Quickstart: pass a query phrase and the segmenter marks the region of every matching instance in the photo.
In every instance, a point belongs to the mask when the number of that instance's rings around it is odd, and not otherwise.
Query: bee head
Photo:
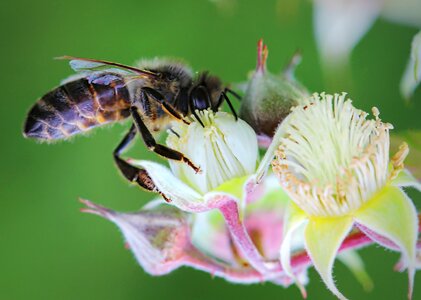
[[[196,110],[204,110],[210,108],[215,112],[217,111],[222,102],[221,97],[223,90],[222,82],[218,77],[210,75],[208,72],[204,72],[199,74],[199,75],[193,84],[190,91],[190,98],[189,102],[190,106],[190,110],[193,112]]]

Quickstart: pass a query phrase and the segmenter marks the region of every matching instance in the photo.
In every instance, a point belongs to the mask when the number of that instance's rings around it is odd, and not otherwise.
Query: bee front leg
[[[224,91],[222,91],[219,98],[218,103],[216,107],[220,107],[221,106],[224,99],[227,103],[231,111],[235,118],[235,120],[238,120],[238,117],[236,112],[228,96],[227,97],[227,92],[228,92],[232,93],[235,97],[240,96],[227,88],[225,88]]]
[[[158,144],[155,140],[153,136],[143,121],[136,107],[132,106],[130,109],[135,124],[138,131],[141,135],[144,142],[148,148],[150,150],[168,159],[179,161],[183,162],[190,166],[196,173],[200,172],[200,168],[195,165],[185,156],[181,153],[164,145]]]
[[[124,177],[129,181],[137,184],[144,189],[148,191],[155,192],[159,193],[163,197],[165,201],[169,202],[172,201],[163,194],[158,190],[153,181],[148,174],[146,170],[135,167],[130,164],[125,160],[120,157],[121,153],[128,147],[136,135],[137,130],[135,125],[133,124],[123,139],[116,148],[113,153],[114,159],[118,168]]]

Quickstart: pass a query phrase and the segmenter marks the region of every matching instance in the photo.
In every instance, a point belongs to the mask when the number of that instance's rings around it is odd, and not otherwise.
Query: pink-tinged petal
[[[258,211],[246,216],[244,220],[246,228],[253,242],[256,246],[259,251],[266,260],[277,260],[279,257],[279,250],[281,243],[282,237],[283,217],[276,211]]]
[[[338,254],[337,258],[350,270],[359,282],[363,287],[365,291],[371,291],[374,285],[372,280],[365,269],[364,262],[358,253],[354,250],[348,250],[342,252]]]
[[[256,184],[256,181],[254,176],[252,176],[248,178],[243,187],[244,195],[243,200],[244,206],[248,206],[246,205],[256,201],[260,201],[260,200],[264,195],[266,191],[266,186],[263,184]]]
[[[405,271],[408,267],[408,262],[404,255],[401,255],[401,256],[397,264],[394,266],[394,270],[397,271],[401,272]],[[418,241],[417,243],[416,260],[416,264],[415,266],[416,270],[420,270],[421,268],[421,241]]]
[[[237,263],[233,248],[234,248],[227,228],[225,225],[225,221],[219,210],[212,210],[210,211],[196,214],[193,216],[192,229],[192,243],[201,251],[219,260],[227,262],[233,265]]]
[[[267,149],[270,145],[272,141],[272,138],[264,134],[260,134],[257,136],[258,142],[258,144],[260,148],[262,148]]]
[[[357,226],[365,235],[378,244],[383,246],[384,247],[394,251],[399,251],[400,249],[398,245],[397,245],[391,240],[382,235],[381,235],[365,226],[357,223]]]
[[[297,206],[294,202],[290,201],[285,214],[285,219],[283,229],[283,239],[281,244],[280,253],[280,258],[281,264],[286,274],[293,278],[301,292],[302,296],[306,299],[306,291],[304,287],[297,278],[292,269],[291,264],[291,242],[294,232],[306,222],[307,218],[306,214]]]
[[[364,205],[360,210],[355,213],[355,221],[360,224],[391,241],[398,246],[408,261],[409,289],[409,297],[412,297],[414,274],[415,276],[416,247],[416,243],[418,235],[418,219],[415,207],[412,202],[403,191],[396,187],[392,186],[386,186]]]
[[[86,200],[80,201],[87,206],[80,211],[99,215],[116,224],[122,232],[125,238],[127,248],[132,251],[140,265],[151,275],[164,275],[182,266],[189,266],[206,272],[231,282],[244,284],[259,283],[267,280],[286,287],[292,283],[289,277],[282,273],[277,274],[276,278],[266,277],[251,267],[242,265],[238,266],[217,261],[201,252],[191,244],[190,232],[187,215],[168,205],[154,205],[153,208],[145,209],[135,213],[122,213],[114,211]],[[304,277],[305,271],[299,276]]]
[[[276,181],[274,187],[268,186],[267,180],[262,184],[256,186],[252,178],[245,182],[243,192],[241,192],[243,199],[240,203],[247,204],[242,220],[244,223],[252,241],[265,259],[275,260],[278,259],[282,233],[283,216],[288,199],[285,193],[281,190]],[[237,250],[229,233],[224,219],[219,210],[212,210],[212,211],[195,214],[192,233],[193,240],[193,244],[205,252],[225,261],[236,263],[242,263],[246,261]],[[207,196],[208,197],[216,194],[214,193]]]
[[[208,193],[205,197],[205,201],[209,207],[213,207],[219,209],[225,219],[226,225],[231,235],[235,245],[246,259],[250,265],[263,274],[266,274],[270,272],[265,263],[263,258],[252,241],[240,217],[237,200],[231,196],[223,193],[218,193]]]
[[[129,247],[146,271],[153,275],[163,275],[181,266],[189,266],[206,272],[231,282],[243,284],[259,283],[265,281],[269,281],[286,287],[293,283],[291,279],[276,262],[266,262],[274,266],[274,272],[265,275],[251,267],[217,261],[201,252],[191,244],[190,232],[186,217],[187,215],[167,205],[159,205],[158,201],[144,207],[139,213],[124,213],[116,212],[86,200],[80,200],[88,207],[81,210],[83,211],[99,215],[113,222],[121,229]],[[301,282],[306,283],[306,271],[312,262],[305,252],[295,253],[291,259],[293,271]],[[369,238],[360,232],[356,231],[350,234],[341,246],[341,250],[356,249],[373,243]]]
[[[353,222],[352,218],[348,216],[342,217],[331,217],[327,218],[315,217],[310,218],[305,230],[305,247],[316,269],[329,289],[340,299],[346,299],[337,289],[333,279],[332,272],[334,261],[337,253],[343,241],[352,228]]]
[[[144,168],[150,176],[159,190],[163,193],[172,201],[171,203],[184,211],[196,213],[208,211],[214,209],[219,209],[224,217],[226,224],[235,244],[250,264],[257,270],[263,274],[270,272],[265,265],[262,257],[250,238],[240,217],[241,212],[239,208],[240,199],[236,198],[229,194],[222,192],[212,192],[202,196],[196,192],[173,175],[169,169],[153,162],[147,161],[137,161],[131,160],[131,163]],[[246,184],[240,186],[242,199],[246,199],[253,189]],[[239,178],[243,183],[247,182],[247,178]]]
[[[111,221],[117,225],[123,234],[127,245],[134,255],[139,263],[145,271],[153,275],[162,275],[168,273],[182,265],[182,260],[186,251],[190,248],[189,225],[187,221],[188,215],[166,204],[151,210],[142,210],[136,213],[124,213],[116,212],[86,200],[81,200],[87,207],[81,211],[99,215]]]

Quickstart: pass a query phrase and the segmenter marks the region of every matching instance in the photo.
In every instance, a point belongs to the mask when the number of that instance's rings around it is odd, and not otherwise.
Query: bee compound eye
[[[191,95],[194,108],[195,109],[202,110],[206,109],[210,107],[209,98],[207,91],[203,86],[200,86],[192,90]]]

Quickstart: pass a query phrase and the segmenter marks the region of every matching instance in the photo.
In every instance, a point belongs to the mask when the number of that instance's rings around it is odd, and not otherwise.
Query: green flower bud
[[[243,97],[240,109],[240,117],[252,126],[257,134],[272,137],[279,123],[290,113],[291,107],[300,104],[300,99],[308,97],[309,93],[305,87],[295,80],[294,75],[294,71],[302,57],[298,54],[294,55],[290,62],[280,75],[269,73],[266,68],[266,63],[268,52],[266,45],[263,45],[263,41],[259,40],[258,45],[257,62],[257,66],[248,83],[245,96]]]

